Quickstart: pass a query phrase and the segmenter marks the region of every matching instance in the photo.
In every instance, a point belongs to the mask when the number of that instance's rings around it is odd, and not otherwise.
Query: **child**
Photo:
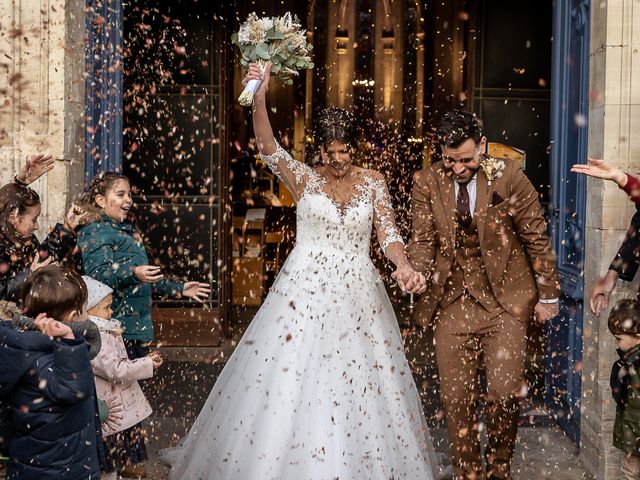
[[[20,331],[14,325],[15,321],[1,323],[0,328],[0,395],[7,400],[11,417],[11,433],[9,439],[9,464],[7,468],[7,480],[24,479],[57,480],[65,478],[98,480],[100,473],[98,445],[95,428],[96,423],[95,389],[90,362],[88,345],[82,337],[74,335],[70,326],[63,323],[84,319],[87,291],[81,279],[75,274],[55,266],[46,266],[33,273],[25,284],[22,298],[26,314],[36,318],[36,326],[44,335],[29,331]]]
[[[81,228],[78,234],[78,245],[81,251],[84,271],[87,275],[113,288],[113,298],[112,309],[115,317],[121,321],[124,329],[123,338],[131,359],[143,357],[148,353],[147,344],[154,340],[153,326],[151,321],[152,287],[161,295],[180,296],[192,298],[198,301],[204,301],[211,292],[208,284],[196,282],[179,283],[165,279],[159,267],[151,266],[139,235],[132,224],[126,220],[133,203],[128,177],[115,172],[108,172],[95,177],[84,196],[82,208],[86,211],[97,210],[101,211],[101,219]]]
[[[64,225],[58,223],[41,245],[34,234],[39,229],[38,220],[41,209],[40,199],[37,193],[29,187],[16,183],[11,183],[0,188],[0,300],[18,301],[21,286],[30,272],[53,261],[60,261],[75,247],[75,228],[86,219],[85,215],[79,215],[78,207],[72,206],[65,216]]]
[[[153,377],[154,370],[163,363],[159,352],[152,352],[146,357],[133,360],[129,359],[121,334],[121,323],[111,317],[112,289],[100,282],[89,277],[83,277],[88,289],[88,309],[89,317],[100,329],[102,344],[100,352],[92,362],[98,396],[105,401],[117,396],[124,407],[121,417],[117,422],[105,422],[102,429],[105,440],[108,463],[125,477],[144,477],[145,473],[142,463],[147,457],[144,438],[140,433],[140,422],[152,413],[151,407],[145,397],[137,381]]]
[[[625,453],[622,460],[623,479],[640,479],[640,302],[626,299],[619,302],[611,311],[608,322],[609,329],[616,339],[620,359],[614,363],[611,374],[610,384],[612,389],[612,394],[617,404],[616,415],[614,427],[614,446]]]

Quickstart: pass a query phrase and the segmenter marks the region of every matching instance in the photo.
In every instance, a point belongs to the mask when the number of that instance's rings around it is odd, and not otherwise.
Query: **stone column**
[[[338,2],[329,2],[327,65],[327,105],[350,109],[353,105],[353,85],[355,66],[355,52],[353,46],[355,38],[355,10],[352,2],[345,0]]]
[[[73,193],[81,191],[84,149],[84,82],[85,60],[84,46],[85,26],[84,1],[40,0],[15,0],[11,2],[0,2],[0,33],[0,83],[0,184],[8,183],[24,162],[27,155],[39,152],[50,153],[58,160],[53,171],[33,185],[42,198],[41,234],[62,217]]]
[[[609,386],[609,377],[611,366],[616,357],[614,339],[607,329],[608,310],[597,319],[591,314],[588,305],[588,298],[597,279],[605,273],[622,240],[635,209],[624,193],[610,182],[589,179],[587,186],[587,213],[585,271],[585,305],[582,383],[581,460],[590,472],[598,479],[620,478],[620,454],[612,445],[612,433],[615,409]],[[640,54],[640,2],[636,0],[605,0],[591,3],[590,72],[589,139],[589,156],[606,159],[627,171],[640,172]],[[611,306],[621,298],[634,296],[637,289],[637,283],[620,282],[612,298]]]

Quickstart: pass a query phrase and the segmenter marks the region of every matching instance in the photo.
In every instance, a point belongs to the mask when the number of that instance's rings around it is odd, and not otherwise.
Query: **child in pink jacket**
[[[111,318],[112,288],[90,277],[84,276],[88,291],[88,307],[89,319],[97,325],[100,331],[102,345],[99,353],[91,362],[95,378],[97,394],[100,399],[109,403],[122,405],[120,422],[108,421],[102,424],[108,464],[123,477],[136,478],[145,477],[143,462],[147,459],[143,436],[138,432],[132,432],[142,420],[151,415],[152,409],[137,381],[153,377],[154,372],[162,363],[162,358],[157,351],[151,352],[148,356],[132,360],[128,356],[122,335],[122,329],[119,321]]]

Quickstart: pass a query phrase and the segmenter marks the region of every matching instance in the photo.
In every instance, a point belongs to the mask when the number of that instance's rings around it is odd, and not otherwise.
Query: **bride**
[[[388,191],[382,174],[352,166],[350,154],[356,140],[353,117],[343,109],[330,108],[322,114],[315,132],[321,145],[322,166],[314,168],[293,159],[274,139],[267,112],[265,97],[269,82],[270,65],[263,74],[258,66],[252,64],[244,80],[263,79],[254,99],[253,122],[261,157],[292,193],[297,202],[297,241],[271,290],[218,379],[193,427],[172,456],[171,478],[185,480],[343,480],[435,479],[436,461],[417,390],[403,350],[402,338],[385,287],[369,256],[372,222],[386,256],[397,266],[393,276],[402,288],[418,294],[425,290],[425,279],[411,268],[405,256],[403,243],[396,226]]]

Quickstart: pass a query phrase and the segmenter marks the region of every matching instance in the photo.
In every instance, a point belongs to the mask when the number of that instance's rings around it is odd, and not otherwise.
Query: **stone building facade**
[[[54,170],[34,185],[43,200],[41,233],[61,218],[75,194],[81,192],[84,184],[85,130],[85,79],[86,3],[75,0],[13,0],[0,3],[0,183],[8,183],[28,155],[38,152],[50,153],[58,160]],[[588,152],[591,157],[602,157],[629,171],[640,171],[640,0],[604,0],[591,3],[589,87]],[[611,445],[614,409],[609,390],[609,371],[615,356],[614,340],[607,330],[607,312],[597,319],[585,308],[583,330],[582,391],[580,438],[581,461],[598,480],[618,478],[619,454]],[[612,184],[590,179],[587,185],[587,213],[584,275],[586,299],[597,278],[604,274],[622,239],[635,206]],[[638,285],[620,282],[612,300],[635,295]],[[380,82],[394,82],[400,71],[388,70]],[[384,104],[396,102],[400,94],[396,89],[380,101]],[[349,60],[338,51],[332,51],[336,65]],[[348,81],[343,87],[346,93],[353,87]],[[338,88],[334,104],[342,102]],[[571,164],[585,159],[565,159]]]

